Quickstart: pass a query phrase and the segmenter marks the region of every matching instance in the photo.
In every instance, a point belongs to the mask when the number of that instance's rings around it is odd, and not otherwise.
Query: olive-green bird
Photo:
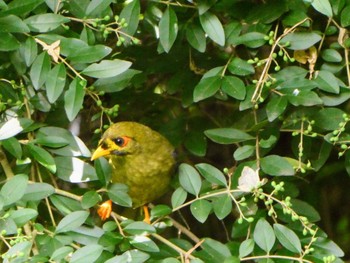
[[[97,148],[90,159],[93,160],[103,156],[108,158],[112,168],[112,182],[126,184],[129,188],[128,193],[132,200],[132,207],[135,208],[142,206],[160,197],[167,191],[175,163],[174,154],[174,148],[167,139],[157,132],[144,125],[134,122],[120,122],[110,126],[105,132],[102,137]],[[110,216],[111,208],[111,201],[108,201],[100,207],[99,215],[103,220]],[[146,209],[145,211],[145,221],[149,221]]]

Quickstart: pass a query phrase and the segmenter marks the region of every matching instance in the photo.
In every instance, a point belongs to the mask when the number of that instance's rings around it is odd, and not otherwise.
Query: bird
[[[136,122],[126,121],[114,123],[105,131],[100,140],[97,148],[92,155],[91,160],[95,160],[101,157],[105,157],[108,159],[112,169],[112,174],[111,179],[112,183],[121,183],[128,186],[128,194],[132,201],[132,208],[137,208],[143,206],[145,215],[145,222],[150,223],[150,219],[147,204],[157,199],[166,193],[168,189],[172,174],[174,173],[175,160],[174,155],[174,147],[164,136],[145,125]],[[112,208],[112,201],[109,200],[101,204],[97,211],[101,219],[105,220],[110,216]]]

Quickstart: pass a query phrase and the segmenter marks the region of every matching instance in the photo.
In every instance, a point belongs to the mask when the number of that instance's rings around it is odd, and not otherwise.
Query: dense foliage
[[[350,82],[349,51],[350,0],[286,0],[266,1],[246,0],[150,1],[132,0],[123,2],[111,0],[0,0],[0,178],[0,251],[3,262],[243,262],[341,262],[350,247],[350,221],[349,196],[350,150],[349,116]],[[131,120],[146,124],[165,135],[176,146],[179,165],[168,198],[158,201],[151,211],[152,225],[144,223],[141,217],[119,210],[132,204],[124,185],[110,183],[110,167],[103,157],[92,163],[89,158],[103,132],[112,122]],[[104,223],[97,217],[96,207],[108,197],[116,204],[116,213]]]

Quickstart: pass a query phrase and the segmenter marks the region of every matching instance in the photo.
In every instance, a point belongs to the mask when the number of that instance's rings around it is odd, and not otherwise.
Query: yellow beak
[[[101,157],[105,156],[110,155],[110,150],[106,149],[103,149],[101,146],[97,148],[93,154],[91,158],[91,162],[92,161]]]

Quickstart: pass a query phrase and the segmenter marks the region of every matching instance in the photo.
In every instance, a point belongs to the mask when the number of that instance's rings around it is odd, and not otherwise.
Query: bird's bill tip
[[[103,147],[98,147],[94,152],[91,158],[91,161],[95,160],[101,157],[106,156],[110,154],[110,151],[102,148]]]

